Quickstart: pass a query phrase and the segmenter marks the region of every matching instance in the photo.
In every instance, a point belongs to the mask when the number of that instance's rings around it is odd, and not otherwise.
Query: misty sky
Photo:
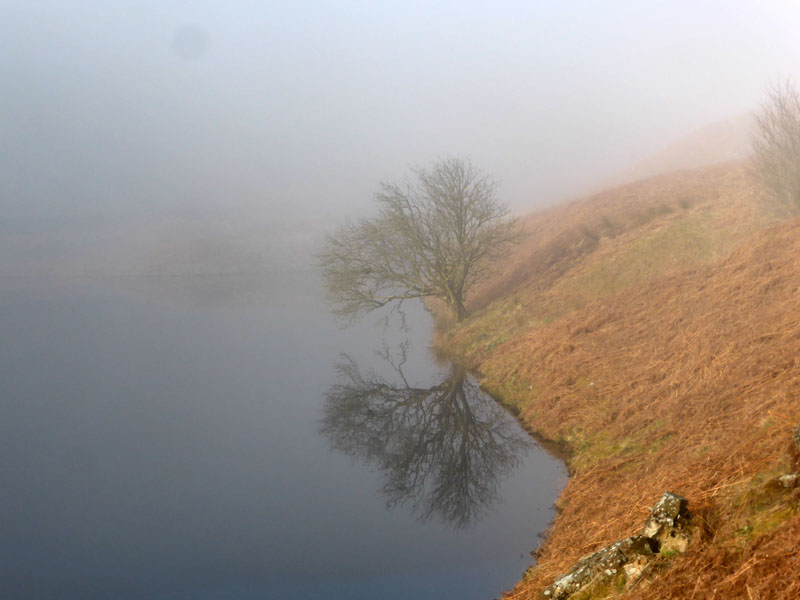
[[[754,109],[767,82],[798,74],[800,3],[739,1],[363,2],[294,2],[183,0],[0,0],[0,207],[6,219],[143,215],[259,208],[277,215],[357,215],[367,206],[379,181],[399,179],[409,166],[449,155],[465,155],[502,181],[501,194],[517,211],[534,208],[579,192],[701,125]]]

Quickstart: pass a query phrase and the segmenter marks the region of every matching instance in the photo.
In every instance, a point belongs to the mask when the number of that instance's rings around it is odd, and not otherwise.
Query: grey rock
[[[654,540],[641,536],[632,536],[618,541],[594,553],[580,559],[571,570],[557,578],[554,583],[543,591],[543,596],[557,600],[563,600],[598,580],[606,580],[613,577],[628,563],[638,556],[651,556],[658,551],[658,543]]]
[[[641,576],[653,555],[662,550],[669,553],[686,551],[689,540],[685,527],[689,522],[688,501],[682,497],[667,491],[651,510],[651,515],[644,526],[642,534],[620,540],[596,552],[582,558],[567,572],[556,578],[553,584],[541,592],[543,597],[552,600],[565,600],[577,592],[597,582],[606,582],[616,577],[622,570],[626,581],[630,583]]]
[[[641,577],[649,561],[646,557],[638,557],[623,566],[623,569],[626,577],[626,581],[630,584],[634,582]]]
[[[684,498],[667,491],[651,510],[651,515],[648,519],[642,531],[641,535],[661,541],[674,529],[681,529],[690,517],[687,509],[688,501]]]

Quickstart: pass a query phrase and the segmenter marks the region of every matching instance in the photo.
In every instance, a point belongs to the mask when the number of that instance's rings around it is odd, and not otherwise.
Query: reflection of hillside
[[[437,385],[427,388],[412,387],[406,382],[401,369],[397,368],[398,382],[392,383],[373,374],[363,374],[353,360],[347,358],[338,367],[340,381],[329,389],[325,399],[325,414],[322,429],[335,449],[377,465],[385,479],[381,490],[390,505],[410,502],[423,520],[435,515],[447,523],[460,528],[474,524],[497,499],[500,480],[521,462],[522,458],[532,446],[530,439],[497,404],[486,397],[461,367],[453,366],[450,373]]]
[[[208,304],[237,303],[297,306],[317,305],[316,299],[320,296],[314,264],[314,251],[325,230],[320,220],[304,219],[276,221],[263,216],[227,215],[220,219],[211,214],[192,217],[153,217],[128,220],[115,219],[95,220],[60,219],[38,220],[13,224],[0,232],[0,285],[10,285],[17,279],[96,281],[132,286],[182,301]]]
[[[306,269],[314,262],[313,253],[324,232],[323,224],[312,220],[277,222],[228,218],[218,222],[212,222],[207,219],[177,222],[163,229],[158,238],[146,250],[140,260],[140,267],[150,273],[187,275],[231,275]]]

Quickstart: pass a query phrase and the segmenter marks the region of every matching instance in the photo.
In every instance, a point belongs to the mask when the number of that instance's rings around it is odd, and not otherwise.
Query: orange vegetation
[[[788,220],[765,229],[777,216],[762,207],[742,165],[735,165],[658,178],[611,191],[588,200],[528,218],[526,228],[537,233],[474,298],[475,314],[461,327],[440,337],[441,346],[464,355],[481,372],[483,385],[516,410],[526,427],[569,448],[571,479],[557,502],[559,512],[539,553],[537,564],[510,595],[514,598],[532,598],[582,556],[623,537],[637,533],[661,492],[672,491],[687,498],[700,526],[686,554],[661,558],[637,585],[588,597],[687,598],[800,599],[800,491],[775,486],[775,478],[798,468],[790,454],[792,429],[800,420],[800,220]],[[596,232],[604,221],[620,224],[614,230],[580,246],[582,226]],[[682,243],[694,243],[697,231],[713,237],[712,246],[700,244],[698,252],[684,251]],[[602,285],[587,275],[600,266],[602,275],[620,278],[614,285]],[[503,329],[502,337],[492,336],[491,323]],[[596,286],[581,295],[579,284]],[[672,210],[647,211],[666,203]],[[636,248],[654,255],[638,258]],[[679,236],[676,246],[663,236]],[[704,219],[708,228],[691,229]],[[614,257],[623,265],[614,272]],[[696,233],[680,238],[687,228]],[[548,248],[558,251],[548,260]]]

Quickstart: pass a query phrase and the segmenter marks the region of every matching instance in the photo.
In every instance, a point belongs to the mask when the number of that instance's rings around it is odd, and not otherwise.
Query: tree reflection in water
[[[476,523],[498,498],[499,483],[505,475],[515,468],[533,445],[531,440],[499,405],[484,395],[462,367],[453,365],[447,377],[438,385],[428,388],[411,387],[402,371],[405,355],[403,347],[403,360],[395,364],[387,352],[383,356],[392,366],[398,378],[394,383],[372,373],[362,373],[354,360],[347,356],[337,365],[339,381],[328,390],[325,398],[322,431],[330,440],[334,449],[377,465],[385,479],[381,490],[390,506],[408,502],[424,521],[435,515],[451,526],[464,528]]]

